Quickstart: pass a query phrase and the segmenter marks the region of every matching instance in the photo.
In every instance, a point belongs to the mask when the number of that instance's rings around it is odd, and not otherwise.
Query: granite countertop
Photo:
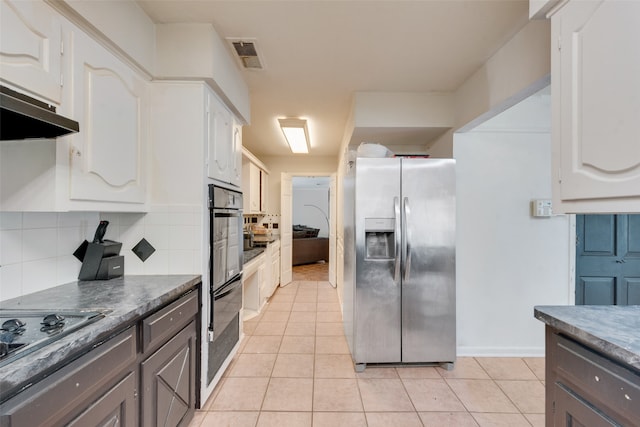
[[[244,257],[244,264],[246,264],[257,257],[263,253],[266,249],[265,247],[254,247],[254,248],[247,250],[243,251]]]
[[[254,243],[265,243],[269,244],[279,240],[279,236],[278,234],[274,234],[262,235],[256,234],[258,235],[254,235]]]
[[[62,363],[71,356],[86,351],[94,343],[124,329],[145,315],[169,303],[201,282],[201,275],[160,275],[158,276],[126,276],[106,281],[87,281],[73,282],[17,298],[0,302],[0,308],[14,310],[30,309],[47,310],[82,310],[91,311],[108,310],[106,316],[59,339],[0,368],[0,401],[13,394],[25,385],[42,378],[50,373],[51,369]]]
[[[267,247],[261,246],[257,246],[250,249],[243,251],[244,259],[243,263],[246,264],[257,257],[265,251]],[[268,242],[269,244],[279,240],[279,235],[271,235]]]
[[[534,311],[534,316],[548,325],[586,344],[613,359],[629,365],[640,371],[640,306],[535,306]]]

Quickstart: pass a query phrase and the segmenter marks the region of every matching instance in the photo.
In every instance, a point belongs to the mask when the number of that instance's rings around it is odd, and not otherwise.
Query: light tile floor
[[[544,426],[544,358],[459,358],[452,372],[436,367],[369,367],[362,373],[355,373],[343,331],[336,290],[324,281],[297,280],[288,286],[278,289],[261,315],[244,323],[245,336],[239,351],[203,409],[197,412],[189,427],[248,426],[257,427],[276,426],[350,427],[475,426]]]

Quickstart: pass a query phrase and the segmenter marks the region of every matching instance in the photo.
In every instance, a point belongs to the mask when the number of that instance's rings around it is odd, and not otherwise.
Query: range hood
[[[56,137],[79,131],[79,123],[57,114],[55,107],[0,85],[0,140],[47,139]]]

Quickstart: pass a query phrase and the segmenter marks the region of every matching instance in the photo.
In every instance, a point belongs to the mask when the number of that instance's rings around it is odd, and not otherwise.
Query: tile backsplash
[[[206,219],[201,206],[158,206],[152,206],[150,213],[118,213],[72,212],[57,213],[45,212],[0,212],[0,301],[9,299],[77,280],[81,264],[72,254],[85,239],[91,241],[100,220],[109,220],[109,226],[104,238],[122,242],[121,255],[125,255],[125,274],[201,274],[205,262],[203,254],[206,250],[203,225]],[[131,250],[144,237],[157,250],[143,263]]]
[[[151,211],[145,214],[129,213],[102,213],[99,219],[110,221],[105,238],[123,243],[121,254],[125,256],[125,274],[201,274],[203,262],[202,252],[206,250],[204,245],[207,241],[203,225],[206,217],[200,205],[160,206],[156,205],[151,207]],[[155,252],[143,263],[131,250],[143,237],[155,248]]]
[[[40,212],[1,212],[0,217],[0,300],[6,300],[76,280],[80,269],[81,264],[72,254],[83,240],[92,238],[99,219],[99,214],[94,212],[68,212],[62,213]]]

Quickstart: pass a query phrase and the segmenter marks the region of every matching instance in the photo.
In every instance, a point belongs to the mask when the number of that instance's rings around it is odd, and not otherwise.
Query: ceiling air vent
[[[263,69],[262,62],[258,53],[255,41],[251,40],[247,40],[229,39],[230,42],[242,66],[246,69],[250,69],[259,70]]]

